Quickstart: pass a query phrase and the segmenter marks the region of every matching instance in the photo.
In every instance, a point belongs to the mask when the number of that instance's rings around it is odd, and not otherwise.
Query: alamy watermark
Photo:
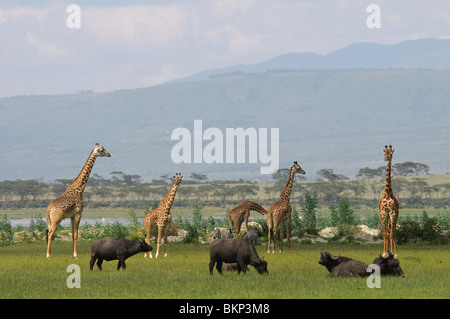
[[[81,288],[81,270],[79,265],[75,264],[71,264],[67,267],[66,272],[71,273],[68,277],[66,281],[66,284],[68,288]]]
[[[246,129],[242,128],[226,128],[224,133],[221,129],[214,127],[210,127],[203,131],[203,120],[194,120],[193,132],[184,127],[176,128],[172,131],[171,140],[179,141],[172,147],[171,154],[171,158],[173,162],[177,164],[184,163],[204,163],[211,164],[216,163],[220,164],[225,163],[260,163],[269,165],[260,167],[260,174],[273,174],[279,167],[279,128],[270,128],[270,142],[269,139],[268,128],[255,128],[251,127]],[[205,146],[204,141],[209,141]]]
[[[366,11],[366,12],[371,14],[366,18],[366,26],[371,29],[378,28],[376,29],[381,28],[381,7],[377,4],[371,4],[367,6]]]
[[[66,13],[68,13],[69,14],[66,20],[66,26],[70,29],[80,29],[81,27],[81,9],[79,5],[75,4],[69,4],[66,9]]]
[[[380,266],[376,264],[372,264],[368,266],[367,265],[366,272],[370,274],[366,280],[366,284],[368,288],[381,288],[381,273]]]

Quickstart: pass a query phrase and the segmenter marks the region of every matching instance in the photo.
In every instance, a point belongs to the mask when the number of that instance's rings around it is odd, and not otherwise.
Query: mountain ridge
[[[287,168],[297,160],[306,171],[308,180],[314,180],[317,170],[330,167],[336,173],[354,177],[362,167],[376,168],[384,164],[382,151],[385,144],[391,144],[397,149],[393,163],[409,161],[428,164],[433,174],[450,172],[450,112],[449,104],[450,69],[292,69],[276,68],[263,72],[237,72],[219,73],[204,80],[173,82],[152,87],[103,93],[83,92],[79,94],[19,96],[0,99],[0,180],[35,179],[51,180],[76,177],[96,142],[101,143],[113,157],[98,160],[92,172],[106,177],[112,171],[141,175],[146,180],[181,171],[186,177],[192,172],[207,174],[210,179],[250,179],[271,180],[270,175],[261,175],[259,171],[263,163],[249,163],[248,153],[245,164],[174,163],[171,152],[177,141],[170,138],[173,130],[183,128],[194,134],[194,120],[202,120],[204,133],[208,128],[215,128],[225,136],[226,128],[279,128],[279,168]],[[203,148],[210,142],[204,139]],[[439,42],[446,48],[447,42]]]
[[[309,52],[298,53],[294,52],[279,55],[261,62],[246,65],[242,64],[229,67],[212,69],[199,72],[186,77],[169,81],[171,83],[200,80],[205,80],[212,76],[230,72],[257,73],[279,68],[296,69],[380,69],[397,68],[420,69],[450,69],[450,39],[433,39],[408,40],[390,45],[371,43],[356,43],[334,51],[325,55]]]

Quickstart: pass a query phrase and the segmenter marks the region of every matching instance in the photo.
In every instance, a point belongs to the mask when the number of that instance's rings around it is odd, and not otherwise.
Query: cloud
[[[29,46],[37,49],[38,55],[52,58],[65,56],[68,52],[60,48],[57,44],[44,41],[34,36],[30,33],[28,32],[26,35],[26,42]]]
[[[262,37],[261,35],[244,34],[240,30],[235,27],[231,25],[226,25],[222,28],[226,33],[227,41],[230,53],[233,54],[237,54],[242,55],[247,54],[254,51],[264,49],[260,41]]]
[[[149,5],[147,6],[133,6],[110,8],[103,8],[89,7],[82,10],[82,21],[87,33],[93,36],[104,44],[126,44],[136,46],[153,46],[152,49],[157,50],[161,47],[169,47],[173,42],[181,40],[185,34],[186,24],[186,12],[182,5],[175,4],[164,6]]]
[[[381,29],[368,29],[366,25],[368,14],[365,9],[372,1],[350,0],[182,0],[145,2],[141,0],[98,2],[82,0],[76,1],[81,7],[81,29],[69,29],[66,25],[68,2],[40,1],[36,4],[30,2],[25,6],[12,0],[0,6],[0,40],[6,44],[0,51],[0,82],[5,83],[19,83],[16,88],[0,86],[0,96],[15,94],[29,94],[31,86],[26,81],[48,86],[44,93],[77,92],[74,83],[84,83],[83,89],[104,90],[138,87],[157,84],[178,77],[202,71],[207,69],[259,62],[284,53],[307,51],[326,54],[356,42],[372,42],[390,44],[409,39],[450,37],[450,21],[445,13],[450,11],[450,2],[446,0],[435,0],[432,6],[425,2],[378,0],[381,10]],[[45,78],[49,81],[42,81],[42,70],[45,70]]]

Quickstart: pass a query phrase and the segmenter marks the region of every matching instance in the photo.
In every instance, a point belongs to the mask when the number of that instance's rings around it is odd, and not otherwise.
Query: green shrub
[[[353,233],[353,227],[356,223],[356,220],[354,216],[354,211],[351,207],[351,204],[349,200],[343,197],[339,202],[337,210],[333,205],[330,207],[331,211],[331,219],[333,226],[337,227],[338,231],[337,238],[339,238],[343,236],[347,236]]]
[[[0,219],[0,245],[6,245],[10,244],[14,236],[12,229],[11,223],[8,219],[6,213],[3,218],[4,219]]]
[[[311,193],[308,191],[306,191],[305,200],[301,202],[301,208],[303,219],[303,226],[306,232],[312,234],[317,234],[317,230],[316,227],[317,223],[316,216],[315,212],[318,204],[318,198],[316,192]]]
[[[107,224],[104,228],[103,235],[104,237],[117,238],[124,238],[128,236],[128,231],[127,227],[121,224],[120,222],[116,221],[111,225]]]
[[[183,243],[198,243],[199,239],[199,236],[197,228],[195,225],[192,225],[188,223],[184,225],[186,227],[183,229],[187,230],[187,233],[183,240]]]
[[[422,238],[422,229],[420,223],[417,221],[408,219],[408,220],[403,221],[399,226],[399,227],[396,232],[396,240],[398,244],[404,244],[410,241],[412,242],[416,242],[418,238]]]
[[[34,218],[32,218],[30,222],[29,229],[31,231],[43,231],[47,229],[47,224],[40,214],[39,214]]]

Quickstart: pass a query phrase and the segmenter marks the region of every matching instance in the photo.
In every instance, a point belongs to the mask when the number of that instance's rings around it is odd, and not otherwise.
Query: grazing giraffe
[[[392,157],[395,150],[396,149],[392,149],[392,145],[389,146],[389,149],[386,144],[384,151],[385,156],[384,161],[388,161],[387,162],[386,185],[379,202],[379,212],[382,223],[383,231],[383,257],[388,257],[388,247],[390,241],[390,248],[394,253],[394,258],[397,259],[396,246],[395,242],[396,236],[396,230],[397,222],[399,215],[399,205],[398,201],[394,195],[391,184],[391,169]],[[390,227],[388,226],[390,221]]]
[[[245,228],[248,233],[248,220],[251,210],[259,212],[263,215],[267,215],[267,211],[263,207],[256,203],[246,200],[234,208],[230,211],[228,216],[229,226],[229,230],[231,234],[233,223],[236,236],[237,239],[241,228],[242,221],[245,221]]]
[[[295,160],[290,169],[290,173],[288,181],[285,187],[280,196],[279,200],[269,208],[267,216],[268,234],[268,253],[270,253],[270,240],[273,235],[273,242],[272,253],[276,252],[275,251],[275,238],[276,232],[278,227],[280,227],[280,253],[282,252],[283,244],[283,229],[282,224],[286,219],[286,224],[288,247],[290,252],[290,228],[291,216],[292,208],[290,202],[290,198],[293,185],[294,178],[294,174],[297,173],[305,174],[305,172]]]
[[[156,258],[158,258],[160,244],[161,240],[162,230],[165,229],[164,244],[164,250],[165,258],[167,255],[167,236],[168,228],[171,222],[172,218],[170,211],[172,205],[174,201],[177,190],[181,181],[183,177],[180,173],[176,173],[176,176],[172,176],[175,180],[166,197],[162,200],[157,208],[152,210],[148,212],[144,218],[144,227],[146,235],[145,241],[150,245],[150,233],[152,224],[156,224],[158,227]],[[150,250],[149,255],[152,259],[152,254]],[[146,257],[148,253],[144,253],[144,257]]]
[[[106,149],[105,149],[97,143],[95,147],[92,151],[78,176],[68,185],[66,191],[60,196],[52,200],[47,209],[46,215],[47,217],[47,258],[51,258],[51,242],[57,228],[63,219],[69,217],[71,218],[72,231],[73,247],[73,258],[77,259],[77,248],[78,228],[84,206],[83,199],[83,193],[90,174],[97,157],[109,157],[111,156]]]

